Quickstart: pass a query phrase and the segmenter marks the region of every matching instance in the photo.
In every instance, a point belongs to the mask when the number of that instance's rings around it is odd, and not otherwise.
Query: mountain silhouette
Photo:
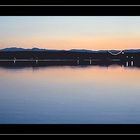
[[[112,53],[116,53],[121,50],[91,50],[81,49],[77,49],[63,50],[57,50],[53,49],[55,50],[49,49],[34,48],[28,49],[15,47],[11,47],[9,48],[5,48],[0,50],[0,51],[5,52],[9,52],[24,51],[55,51],[55,52],[59,51],[63,51],[76,52],[80,52],[78,53],[83,52],[88,52],[86,53],[90,52],[89,53],[93,52],[100,53],[106,53],[107,51],[111,51]],[[140,49],[130,49],[126,50],[123,50],[123,52],[130,53],[138,53],[139,52],[140,54]]]

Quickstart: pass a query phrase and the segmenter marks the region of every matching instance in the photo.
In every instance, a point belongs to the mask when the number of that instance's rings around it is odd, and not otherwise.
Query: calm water
[[[120,124],[133,123],[140,123],[140,69],[135,68],[113,67],[97,67],[93,66],[89,67],[64,67],[49,67],[33,69],[33,68],[16,69],[0,68],[0,124],[30,123],[31,124],[35,123],[56,124],[63,124],[61,123],[72,124],[87,123],[94,124],[106,124],[111,123],[115,124],[122,123]]]

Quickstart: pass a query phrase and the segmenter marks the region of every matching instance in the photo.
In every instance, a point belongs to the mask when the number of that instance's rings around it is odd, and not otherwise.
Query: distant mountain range
[[[27,49],[23,48],[12,47],[10,48],[1,49],[0,51],[3,52],[9,52],[24,51],[40,51],[38,52],[47,51],[55,51],[55,52],[59,51],[63,51],[78,52],[86,52],[91,53],[89,52],[99,53],[103,53],[104,51],[104,53],[108,51],[112,51],[110,52],[115,53],[119,51],[120,50],[93,50],[79,49],[64,50],[55,50],[43,49],[37,48]],[[127,50],[123,50],[124,52],[129,53],[138,53],[139,52],[140,54],[140,49],[131,49]]]
[[[64,51],[77,52],[101,52],[99,51],[105,52],[105,50],[96,51],[83,49],[78,49],[64,50],[56,50],[44,49],[36,48],[28,49],[22,48],[13,47],[9,48],[1,49],[0,51],[6,52],[10,52],[23,51],[56,51],[54,52],[59,51]]]
[[[46,51],[46,49],[41,49],[37,48],[27,49],[14,47],[9,48],[1,49],[1,51],[8,52],[22,51]]]

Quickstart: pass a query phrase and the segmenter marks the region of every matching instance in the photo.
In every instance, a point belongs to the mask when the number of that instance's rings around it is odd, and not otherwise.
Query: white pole
[[[14,64],[16,62],[16,58],[14,56]]]
[[[126,67],[128,67],[128,60],[126,63]]]
[[[91,57],[90,56],[90,66],[92,62]]]
[[[134,62],[132,60],[131,62],[131,66],[133,66]]]
[[[36,65],[38,62],[38,58],[36,56]]]

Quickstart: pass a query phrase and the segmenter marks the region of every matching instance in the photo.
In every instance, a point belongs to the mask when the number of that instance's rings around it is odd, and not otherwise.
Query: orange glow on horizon
[[[98,50],[105,50],[114,49],[118,50],[129,49],[139,49],[140,47],[140,39],[137,37],[99,37],[86,37],[76,38],[72,37],[74,38],[45,38],[36,38],[28,39],[24,40],[20,39],[17,41],[8,40],[4,42],[1,42],[0,47],[1,48],[5,48],[14,46],[24,48],[31,48],[36,47],[40,48],[53,49],[61,50],[62,49],[66,50],[73,49],[81,49]]]
[[[104,67],[105,68],[97,67],[91,67],[93,66],[86,68],[71,68],[73,69],[66,67],[57,67],[51,68],[53,67],[47,68],[34,70],[30,69],[24,69],[19,71],[6,71],[2,69],[0,71],[0,77],[9,78],[9,75],[12,81],[12,78],[22,80],[24,81],[24,78],[29,80],[29,82],[35,82],[35,83],[43,79],[45,80],[47,85],[47,83],[48,78],[50,83],[55,81],[57,84],[61,83],[65,84],[65,82],[73,84],[73,83],[90,84],[94,84],[94,83],[102,85],[110,84],[122,85],[124,84],[130,86],[130,81],[136,81],[133,83],[135,86],[139,86],[140,78],[140,70],[138,69],[133,69],[118,67],[108,67],[110,68]],[[46,78],[46,79],[44,78],[45,76]],[[11,75],[12,72],[12,77]],[[52,78],[52,82],[51,80]]]

